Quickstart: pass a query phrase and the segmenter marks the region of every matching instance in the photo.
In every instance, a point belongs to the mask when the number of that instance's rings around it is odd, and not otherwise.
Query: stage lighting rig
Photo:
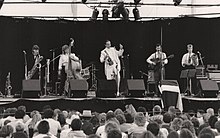
[[[124,20],[128,20],[129,18],[129,11],[126,7],[125,9],[124,2],[122,1],[117,2],[117,5],[112,8],[112,17],[115,18],[119,18],[121,13],[121,15],[122,15]]]
[[[134,0],[134,4],[136,5],[140,3],[141,0]]]
[[[102,12],[103,17],[103,21],[108,21],[108,19],[109,11],[106,9],[105,8]]]
[[[2,8],[4,1],[5,0],[0,0],[0,10]]]
[[[98,16],[99,12],[96,7],[95,7],[92,13],[92,17],[89,19],[92,21],[96,21]]]
[[[140,19],[141,19],[139,10],[138,10],[136,6],[133,10],[133,13],[135,21],[139,20]]]
[[[183,0],[173,0],[175,6],[178,6],[182,1]]]

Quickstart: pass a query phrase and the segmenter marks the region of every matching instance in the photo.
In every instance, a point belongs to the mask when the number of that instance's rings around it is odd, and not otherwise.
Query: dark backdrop
[[[147,66],[145,60],[151,53],[155,51],[155,45],[161,41],[161,27],[162,31],[163,49],[168,55],[175,54],[175,58],[171,59],[166,67],[166,75],[167,79],[177,79],[181,85],[183,83],[179,78],[181,67],[181,60],[182,56],[186,51],[186,45],[191,42],[194,46],[195,51],[199,50],[205,57],[204,63],[219,63],[220,56],[219,52],[220,38],[220,19],[183,18],[148,21],[149,22],[116,21],[104,22],[100,21],[94,22],[68,21],[64,20],[52,21],[28,19],[19,19],[4,17],[0,17],[0,79],[1,91],[4,91],[5,85],[5,79],[8,72],[11,71],[11,79],[13,88],[13,92],[17,92],[21,90],[21,81],[24,77],[24,63],[22,50],[26,50],[28,54],[31,54],[31,49],[34,44],[39,44],[41,53],[44,57],[44,59],[52,57],[52,53],[49,50],[53,48],[60,47],[64,44],[68,44],[70,37],[74,38],[76,47],[74,50],[79,57],[83,60],[83,66],[86,66],[89,62],[94,62],[99,70],[97,74],[98,78],[104,78],[103,71],[103,65],[99,61],[100,52],[104,47],[104,43],[106,39],[110,39],[117,48],[120,43],[125,46],[125,54],[129,56],[129,69],[135,78],[139,78],[140,76],[139,70],[146,71]],[[61,49],[57,49],[56,54],[57,55],[61,54]]]

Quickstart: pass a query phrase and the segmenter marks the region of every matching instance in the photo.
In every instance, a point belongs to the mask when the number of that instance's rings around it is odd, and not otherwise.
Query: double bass
[[[71,47],[73,47],[74,43],[74,39],[72,38],[70,38],[71,41],[69,45],[69,56],[68,67],[66,71],[67,77],[69,79],[83,79],[81,75],[82,66],[81,61],[82,60],[76,61],[72,59],[74,58],[71,58]]]

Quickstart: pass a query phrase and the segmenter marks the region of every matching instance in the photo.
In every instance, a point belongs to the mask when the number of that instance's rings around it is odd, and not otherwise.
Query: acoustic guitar
[[[163,64],[161,64],[164,60],[173,58],[174,56],[174,54],[173,54],[171,55],[170,55],[167,57],[163,59],[156,58],[151,60],[151,61],[155,63],[155,65],[151,64],[148,64],[148,69],[151,70],[156,70],[162,67],[160,66]]]

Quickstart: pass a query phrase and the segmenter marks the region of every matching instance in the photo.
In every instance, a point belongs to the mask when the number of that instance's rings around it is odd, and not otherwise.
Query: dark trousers
[[[60,84],[59,95],[62,95],[64,92],[65,82],[67,78],[66,71],[65,73],[65,68],[63,65],[61,72],[60,80]]]

